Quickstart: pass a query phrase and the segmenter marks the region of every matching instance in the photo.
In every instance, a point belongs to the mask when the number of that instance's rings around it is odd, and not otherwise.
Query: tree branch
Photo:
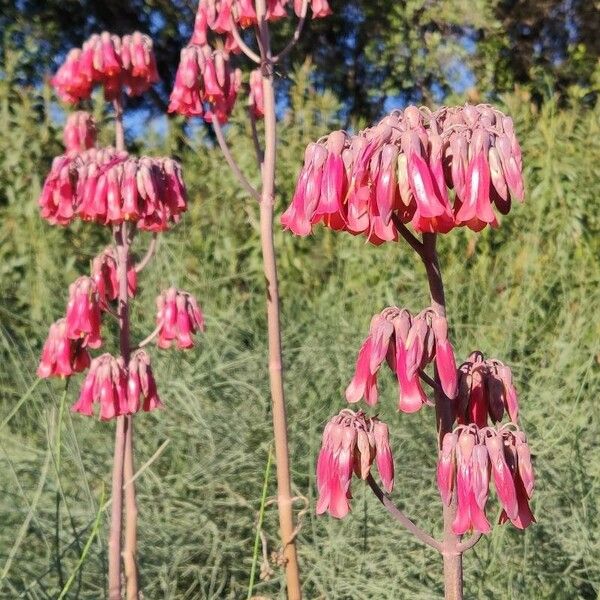
[[[252,50],[244,41],[235,21],[232,14],[231,19],[231,31],[234,38],[236,42],[244,54],[251,60],[257,64],[260,64],[261,60],[259,55]]]
[[[282,60],[293,48],[296,44],[300,38],[306,20],[306,16],[308,7],[308,0],[303,0],[300,17],[292,37],[288,43],[277,55],[273,57],[272,62],[276,63]]]
[[[417,253],[423,259],[424,245],[406,226],[400,219],[396,214],[392,213],[391,218],[399,233],[404,239]]]
[[[242,187],[246,190],[249,195],[259,201],[260,201],[261,197],[258,191],[252,186],[243,173],[233,157],[225,139],[220,125],[215,115],[212,121],[213,128],[215,132],[221,150],[230,168],[237,178]]]
[[[408,518],[390,499],[377,484],[371,474],[369,474],[366,481],[376,496],[390,514],[402,525],[407,529],[418,539],[423,543],[441,552],[443,549],[441,543],[419,527]]]
[[[463,553],[468,550],[475,546],[482,537],[482,532],[475,532],[471,537],[464,541],[458,544],[456,549],[458,553]]]
[[[154,255],[156,251],[158,239],[157,233],[153,233],[152,239],[144,256],[139,263],[135,265],[135,269],[136,273],[140,273],[147,265]]]
[[[249,117],[251,125],[252,138],[256,156],[257,162],[259,169],[262,169],[264,158],[264,154],[262,148],[261,148],[256,125],[256,118],[250,109],[249,113]]]
[[[421,379],[426,383],[434,390],[438,392],[441,392],[442,390],[441,386],[433,379],[426,373],[422,370],[419,370],[418,372]]]

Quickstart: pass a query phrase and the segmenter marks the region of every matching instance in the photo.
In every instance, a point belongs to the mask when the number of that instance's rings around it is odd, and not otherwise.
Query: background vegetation
[[[520,80],[507,65],[499,78],[489,72],[498,55],[486,34],[477,34],[474,55],[483,70],[468,69],[470,91],[428,75],[441,65],[426,24],[422,35],[392,19],[423,19],[430,13],[412,3],[385,13],[386,25],[375,12],[354,23],[367,34],[377,22],[384,50],[372,59],[376,35],[354,50],[369,74],[356,97],[369,102],[360,107],[342,84],[351,69],[343,59],[337,69],[320,70],[324,55],[282,71],[282,116],[278,206],[287,205],[305,144],[337,124],[372,116],[387,102],[493,97],[514,117],[524,153],[528,193],[525,205],[515,207],[497,231],[457,231],[441,240],[441,262],[445,276],[454,340],[461,358],[476,348],[512,364],[520,391],[523,422],[534,451],[538,483],[533,505],[539,523],[523,533],[503,526],[479,544],[465,561],[468,598],[596,599],[600,592],[600,545],[599,346],[600,113],[594,101],[599,79],[594,47],[566,49],[561,60],[532,56],[511,37],[525,21],[509,26],[489,2],[490,17],[472,24],[461,2],[449,0],[437,16],[455,37],[432,39],[473,50],[460,27],[486,32],[490,27],[512,52],[508,62],[533,61]],[[143,274],[141,294],[133,309],[134,335],[141,338],[152,328],[156,290],[173,283],[196,294],[206,311],[208,328],[194,352],[152,352],[165,410],[137,418],[137,448],[142,588],[147,599],[237,599],[245,596],[251,560],[255,520],[271,436],[269,398],[265,356],[265,321],[256,206],[242,196],[202,126],[184,130],[180,121],[150,120],[140,137],[140,116],[130,122],[129,143],[140,152],[175,153],[182,161],[192,202],[182,224],[163,238],[155,263]],[[54,599],[76,567],[100,511],[99,529],[68,597],[96,599],[104,596],[106,519],[100,508],[108,495],[113,425],[65,414],[58,429],[62,382],[36,382],[35,366],[49,323],[63,313],[67,286],[108,240],[100,228],[80,223],[68,229],[53,229],[40,219],[35,201],[53,156],[60,153],[61,112],[41,78],[55,52],[81,40],[80,22],[62,32],[59,9],[46,2],[42,21],[36,21],[35,2],[26,2],[3,38],[0,90],[0,536],[0,598]],[[285,361],[295,489],[311,502],[298,539],[307,599],[355,600],[441,597],[440,560],[395,525],[362,485],[354,484],[353,514],[343,521],[314,517],[314,464],[324,420],[344,405],[343,393],[371,315],[390,303],[421,309],[428,300],[422,267],[404,244],[372,248],[359,239],[318,229],[308,240],[277,232],[282,287]],[[385,376],[379,412],[391,423],[397,467],[396,500],[425,527],[440,533],[439,505],[433,482],[435,456],[432,412],[425,410],[412,416],[395,413],[395,385]],[[252,153],[241,106],[228,133],[240,162],[250,170]],[[319,42],[333,37],[354,5],[366,14],[371,3],[348,2],[332,28],[322,22]],[[256,594],[283,599],[280,572],[255,587]],[[271,550],[276,550],[276,514],[268,510],[265,526]],[[550,32],[552,2],[530,3],[547,14],[545,39],[558,44]],[[575,1],[564,22],[586,24]],[[178,4],[156,2],[151,7],[171,7],[169,24],[178,18]],[[94,12],[87,26],[114,21],[109,12],[101,21]],[[68,389],[67,403],[76,399],[78,377]],[[406,77],[407,69],[424,77],[413,85]],[[363,93],[376,81],[375,97]],[[322,52],[342,50],[326,44]],[[104,119],[99,101],[93,109]],[[571,58],[580,51],[582,64]]]

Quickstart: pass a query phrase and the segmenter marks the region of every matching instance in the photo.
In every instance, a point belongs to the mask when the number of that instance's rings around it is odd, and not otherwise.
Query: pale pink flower
[[[454,485],[455,471],[455,454],[457,441],[458,439],[457,434],[448,432],[443,436],[442,445],[439,455],[436,472],[438,489],[443,503],[449,506],[451,499]]]
[[[95,283],[91,277],[81,276],[69,286],[69,298],[65,316],[68,337],[73,340],[84,339],[85,345],[91,348],[98,348],[102,342],[100,335],[101,316],[99,299]]]
[[[107,420],[123,415],[130,414],[127,395],[127,374],[122,357],[116,358],[106,353],[92,360],[90,367],[82,386],[79,398],[71,410],[87,416],[92,416],[94,402],[100,405],[99,417],[103,420]]]
[[[86,150],[93,147],[96,142],[96,125],[93,116],[87,112],[83,111],[78,111],[70,114],[65,125],[63,136],[64,144],[66,148],[67,152],[74,151],[78,152]]]
[[[95,283],[101,309],[107,310],[109,302],[116,300],[119,294],[118,267],[116,253],[114,247],[108,247],[92,260],[91,276]],[[134,266],[130,264],[127,269],[128,291],[128,296],[131,297],[135,296],[137,285],[137,274]]]
[[[51,325],[47,338],[44,344],[39,365],[37,369],[37,375],[41,378],[46,378],[54,376],[68,377],[75,373],[84,371],[90,364],[90,357],[85,344],[86,338],[71,339],[67,335],[67,326],[66,321],[63,317]]]
[[[193,348],[193,335],[199,331],[203,332],[205,327],[203,314],[195,298],[188,293],[174,288],[169,288],[158,296],[156,301],[157,309],[156,321],[159,329],[157,344],[160,348],[168,348],[174,344],[181,349]]]
[[[127,393],[128,413],[132,414],[142,410],[146,412],[163,407],[158,395],[155,381],[151,367],[150,358],[145,350],[139,350],[132,355],[129,362],[127,380]]]

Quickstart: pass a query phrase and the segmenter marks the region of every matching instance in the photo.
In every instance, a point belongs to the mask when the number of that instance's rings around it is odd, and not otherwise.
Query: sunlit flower
[[[85,338],[72,339],[67,336],[67,326],[66,321],[63,317],[51,325],[47,338],[44,344],[37,372],[38,377],[43,378],[55,376],[68,377],[75,373],[84,371],[90,364],[90,356],[87,350]]]
[[[156,319],[159,330],[157,343],[160,348],[168,348],[174,344],[181,349],[191,348],[194,344],[192,336],[205,328],[203,315],[195,298],[188,293],[174,288],[170,288],[157,297],[156,303],[157,307],[157,314]]]

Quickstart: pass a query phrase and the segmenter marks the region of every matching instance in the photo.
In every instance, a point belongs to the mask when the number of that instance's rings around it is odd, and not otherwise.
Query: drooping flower
[[[464,225],[478,232],[487,225],[495,227],[498,223],[493,207],[503,214],[509,212],[512,197],[523,200],[523,185],[521,173],[521,155],[510,118],[488,105],[467,105],[460,107],[444,107],[434,112],[410,106],[403,111],[394,111],[375,126],[350,136],[342,132],[333,132],[306,150],[304,166],[300,172],[291,205],[282,217],[282,224],[297,235],[307,235],[317,220],[313,218],[315,207],[325,189],[325,178],[318,179],[319,167],[315,170],[315,160],[321,156],[314,146],[324,147],[331,136],[343,136],[342,154],[348,185],[340,187],[332,200],[344,217],[331,222],[324,220],[325,226],[367,236],[368,241],[377,244],[398,239],[398,225],[410,223],[417,232],[446,233],[455,227]],[[317,186],[307,197],[308,185]]]
[[[101,316],[100,309],[100,303],[96,286],[92,278],[82,275],[69,286],[69,298],[66,311],[66,319],[67,336],[72,340],[85,339],[85,345],[91,348],[98,348],[102,342],[100,335]]]
[[[50,326],[48,336],[44,344],[37,372],[38,377],[45,378],[56,376],[61,377],[68,377],[75,373],[84,371],[90,364],[90,356],[87,350],[85,338],[72,339],[67,336],[67,326],[65,318],[58,320]]]
[[[317,484],[319,496],[316,511],[318,515],[328,511],[332,517],[343,518],[350,510],[349,498],[351,498],[350,485],[352,473],[364,481],[370,474],[371,466],[375,460],[385,490],[389,492],[393,489],[394,468],[393,459],[389,444],[389,435],[387,426],[376,418],[368,418],[363,411],[354,412],[348,409],[344,409],[327,423],[323,433],[322,444],[317,463]]]
[[[458,387],[457,414],[458,422],[464,424],[474,423],[480,427],[487,426],[488,418],[495,423],[501,421],[506,410],[512,422],[517,422],[518,414],[518,400],[516,391],[512,382],[512,375],[510,369],[501,361],[494,359],[485,359],[481,352],[473,352],[466,361],[458,368]]]
[[[346,391],[346,397],[349,402],[358,402],[363,396],[368,405],[374,405],[378,400],[377,379],[378,370],[385,360],[397,377],[399,389],[399,410],[409,413],[417,411],[428,401],[420,382],[419,372],[434,360],[444,393],[452,400],[457,394],[456,373],[453,350],[447,336],[447,324],[445,318],[438,316],[429,308],[413,317],[407,310],[390,307],[373,317],[368,337],[363,343],[359,352],[354,376]]]
[[[159,329],[157,343],[160,348],[168,348],[174,344],[181,349],[191,348],[194,344],[192,336],[199,331],[203,332],[205,328],[203,315],[195,298],[188,293],[172,287],[158,295],[156,302],[157,310],[156,322]]]
[[[51,82],[61,100],[74,104],[83,99],[89,98],[91,93],[92,83],[83,74],[80,68],[82,52],[81,49],[72,49],[67,55],[65,61],[60,67],[52,79]]]
[[[534,479],[529,448],[524,434],[513,423],[497,428],[487,427],[479,428],[476,424],[460,425],[452,432],[444,436],[438,459],[437,472],[438,489],[444,504],[450,504],[452,493],[456,492],[457,508],[456,517],[451,527],[455,534],[461,535],[471,530],[488,534],[491,528],[485,513],[489,492],[491,474],[499,501],[503,509],[500,519],[500,523],[510,520],[517,528],[524,528],[535,521],[529,505],[534,485]]]
[[[106,248],[92,261],[91,276],[94,281],[98,295],[101,309],[106,310],[109,302],[116,300],[119,293],[118,270],[118,266],[115,248],[111,246]],[[130,264],[127,270],[128,292],[129,297],[135,296],[137,285],[137,274],[134,266]]]
[[[52,224],[64,226],[71,222],[75,214],[74,206],[75,198],[75,187],[72,169],[74,158],[73,153],[56,157],[53,161],[50,173],[46,177],[38,203],[42,217]]]
[[[128,413],[132,414],[142,410],[147,412],[163,406],[158,395],[155,381],[151,367],[150,358],[146,351],[142,349],[134,353],[129,362],[128,368],[127,391]]]
[[[79,398],[76,403],[72,406],[72,410],[87,416],[92,416],[94,402],[100,405],[99,417],[103,420],[107,420],[123,415],[130,414],[127,393],[127,374],[122,356],[117,358],[105,353],[93,359],[81,389]]]
[[[264,109],[263,86],[262,77],[260,69],[255,69],[250,73],[249,86],[250,89],[248,99],[248,104],[251,114],[256,118],[262,118],[264,115]]]
[[[96,142],[96,126],[95,121],[92,115],[85,111],[77,111],[70,114],[68,118],[64,129],[63,138],[67,152],[75,151],[80,152],[93,147]]]

